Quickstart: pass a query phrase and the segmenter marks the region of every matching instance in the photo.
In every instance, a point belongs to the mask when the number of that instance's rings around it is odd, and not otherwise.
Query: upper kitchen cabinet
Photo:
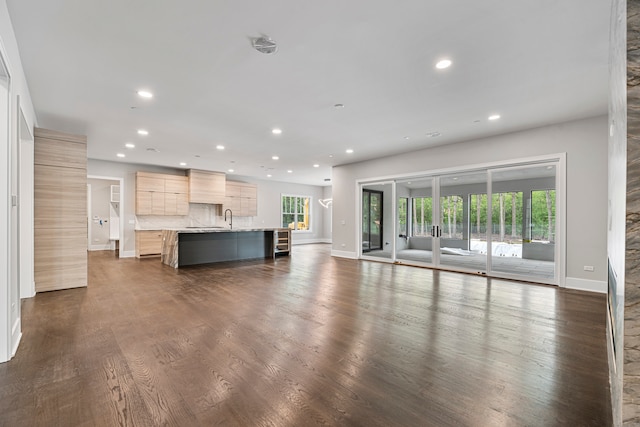
[[[225,203],[225,185],[226,179],[224,173],[190,169],[188,172],[189,182],[189,197],[188,201],[191,203],[214,204],[219,204],[221,205]]]
[[[231,209],[235,216],[257,216],[257,185],[234,181],[226,181],[226,193],[224,209]]]
[[[177,215],[181,216],[188,215],[188,201],[187,197],[188,189],[188,182],[187,177],[183,176],[171,175],[143,172],[136,172],[136,215]]]

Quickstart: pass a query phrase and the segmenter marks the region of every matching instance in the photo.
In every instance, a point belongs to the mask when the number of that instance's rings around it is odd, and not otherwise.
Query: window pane
[[[407,211],[408,199],[403,197],[398,199],[398,228],[399,234],[407,236]]]
[[[453,239],[463,239],[463,200],[461,196],[456,195],[440,196],[441,210],[441,215],[442,237]]]
[[[531,192],[531,214],[530,235],[532,241],[548,242],[551,243],[555,241],[555,206],[556,194],[555,190],[537,190]]]
[[[412,236],[431,236],[432,220],[432,197],[421,197],[412,199],[412,206],[413,212],[412,219]]]

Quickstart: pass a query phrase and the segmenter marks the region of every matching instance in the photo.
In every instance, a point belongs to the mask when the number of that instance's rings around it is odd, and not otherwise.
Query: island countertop
[[[284,232],[279,228],[264,228],[260,227],[244,228],[236,228],[200,227],[196,228],[184,227],[162,229],[162,246],[161,259],[162,263],[177,268],[184,266],[218,262],[243,260],[274,257],[276,252],[281,253],[277,250],[278,234]]]

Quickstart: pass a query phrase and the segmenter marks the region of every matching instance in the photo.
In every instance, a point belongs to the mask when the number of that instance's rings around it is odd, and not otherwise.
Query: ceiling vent
[[[266,54],[274,54],[277,50],[277,43],[267,36],[263,36],[258,38],[253,39],[252,44],[254,48],[259,52]]]

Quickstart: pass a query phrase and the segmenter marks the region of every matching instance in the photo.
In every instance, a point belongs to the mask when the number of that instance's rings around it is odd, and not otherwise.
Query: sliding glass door
[[[440,214],[440,220],[438,229],[440,250],[440,266],[449,269],[482,273],[487,272],[486,196],[487,192],[487,171],[457,173],[439,177],[439,192],[438,207]]]
[[[556,180],[556,163],[508,168],[490,171],[492,192],[491,203],[491,271],[497,275],[509,277],[525,277],[532,280],[550,282],[555,278],[556,254],[556,207],[557,203]]]
[[[559,199],[557,188],[557,171],[560,166],[559,159],[546,162],[480,169],[428,176],[414,176],[389,182],[362,184],[362,253],[365,258],[431,267],[546,283],[558,283],[558,253],[556,246],[558,232],[556,218]]]
[[[366,253],[374,251],[381,252],[383,249],[384,211],[384,203],[383,191],[377,190],[370,188],[364,188],[362,191],[362,252]]]

